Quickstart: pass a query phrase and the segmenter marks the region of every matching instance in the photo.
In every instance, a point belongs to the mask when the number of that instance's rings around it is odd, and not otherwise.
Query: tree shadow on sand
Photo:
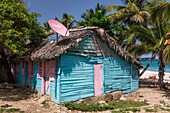
[[[31,93],[30,89],[26,88],[22,88],[16,87],[18,88],[7,89],[9,88],[0,88],[0,100],[5,101],[14,101],[25,100],[29,98],[30,98],[33,93]]]
[[[144,79],[140,79],[139,82],[140,88],[157,88],[157,90],[160,90],[158,87],[158,80]],[[165,83],[165,89],[161,89],[161,91],[163,91],[162,95],[163,94],[162,98],[163,97],[167,97],[165,98],[170,99],[170,83],[166,82]]]

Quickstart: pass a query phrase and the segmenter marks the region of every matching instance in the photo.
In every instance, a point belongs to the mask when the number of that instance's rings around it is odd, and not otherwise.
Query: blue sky
[[[41,17],[38,18],[38,21],[41,23],[42,27],[44,22],[48,22],[51,19],[55,19],[53,18],[58,17],[60,19],[62,18],[62,14],[65,13],[69,14],[75,17],[76,21],[77,20],[81,19],[81,14],[85,12],[87,10],[85,9],[95,8],[97,3],[104,4],[102,5],[107,6],[113,4],[119,5],[123,5],[122,0],[24,0],[27,4],[27,8],[28,8],[30,12],[36,12],[41,14]],[[150,56],[150,54],[148,55],[144,55],[145,57]],[[170,2],[170,0],[167,0],[167,2]]]
[[[27,4],[27,8],[28,8],[30,12],[36,12],[41,14],[41,17],[37,19],[42,25],[45,22],[51,20],[49,19],[54,19],[55,16],[59,18],[60,19],[62,18],[62,14],[65,13],[69,14],[75,17],[76,21],[77,20],[81,19],[81,14],[85,12],[87,10],[85,9],[95,8],[96,4],[99,3],[105,5],[103,6],[107,6],[113,4],[122,5],[122,4],[121,0],[25,0]]]
[[[77,20],[81,19],[81,14],[85,12],[87,10],[85,9],[95,8],[96,4],[99,3],[104,5],[105,6],[111,5],[112,4],[123,5],[122,0],[24,0],[27,4],[27,8],[28,8],[30,12],[36,12],[41,14],[41,17],[37,19],[42,25],[45,22],[51,20],[49,19],[54,19],[55,16],[59,18],[60,19],[62,18],[62,14],[65,13],[69,14],[75,17],[76,21]],[[170,0],[167,0],[167,2],[170,2]]]

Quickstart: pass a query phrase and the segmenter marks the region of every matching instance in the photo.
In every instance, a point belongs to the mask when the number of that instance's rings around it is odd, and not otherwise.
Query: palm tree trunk
[[[141,77],[145,71],[146,71],[153,61],[157,55],[156,53],[151,59],[149,63],[147,65],[139,75],[139,77]]]
[[[165,78],[163,78],[165,74],[164,75],[165,69],[164,71],[165,67],[165,62],[164,53],[162,52],[159,56],[159,61],[160,59],[159,64],[160,62],[159,71],[159,75],[158,73],[159,77],[158,83],[160,88],[161,89],[165,87],[163,80]]]

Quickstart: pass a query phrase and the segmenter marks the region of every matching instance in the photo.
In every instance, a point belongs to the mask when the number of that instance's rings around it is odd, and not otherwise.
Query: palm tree
[[[43,23],[44,25],[44,30],[48,33],[51,29],[51,28],[48,22]]]
[[[165,1],[166,0],[152,0],[148,2],[145,0],[126,0],[123,2],[127,5],[123,6],[117,5],[110,5],[105,8],[107,12],[116,11],[118,12],[109,15],[109,18],[113,19],[114,24],[115,23],[119,23],[120,24],[125,23],[125,24],[127,23],[131,25],[131,24],[138,23],[142,23],[147,20],[150,15],[146,8],[150,7],[154,5],[156,5]],[[158,2],[155,2],[156,1]]]
[[[105,16],[106,12],[105,7],[102,5],[99,4],[99,2],[96,6],[95,10],[91,9],[87,10],[86,8],[86,13],[84,13],[80,16],[86,21],[87,21],[91,20],[89,19],[95,16],[93,15],[99,11],[101,12],[102,16]]]
[[[73,28],[74,27],[74,23],[76,23],[76,20],[74,20],[74,16],[70,15],[66,14],[68,13],[63,13],[62,18],[60,21],[56,16],[55,19],[56,20],[60,22],[66,27]]]
[[[60,21],[56,16],[55,19],[55,20],[59,21],[61,23],[66,27],[73,28],[73,26],[76,21],[77,20],[73,20],[74,18],[74,16],[70,15],[66,14],[68,13],[63,13],[62,18]],[[48,22],[43,23],[44,25],[44,29],[48,34],[50,32],[51,28]]]
[[[158,56],[159,60],[159,78],[158,82],[161,89],[162,88],[164,87],[163,79],[165,70],[166,63],[169,63],[170,61],[170,45],[164,45],[165,40],[168,38],[167,34],[170,30],[168,26],[168,23],[170,19],[170,11],[169,13],[170,7],[170,3],[165,3],[158,6],[155,6],[150,9],[151,19],[151,25],[149,28],[145,28],[142,26],[131,26],[131,28],[133,31],[131,35],[133,37],[128,37],[131,38],[135,38],[141,41],[141,46],[144,42],[147,47],[148,47],[144,53],[148,53],[148,51],[154,53],[153,57],[154,59],[154,56]],[[137,49],[132,50],[135,51],[137,51]],[[133,48],[134,48],[137,46],[135,45]],[[129,40],[131,40],[130,38]]]

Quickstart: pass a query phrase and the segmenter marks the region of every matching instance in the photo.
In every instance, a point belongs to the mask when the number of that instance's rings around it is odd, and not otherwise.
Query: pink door
[[[94,90],[95,96],[99,96],[103,94],[103,87],[102,83],[103,85],[102,80],[102,64],[98,63],[99,64],[94,64]]]

